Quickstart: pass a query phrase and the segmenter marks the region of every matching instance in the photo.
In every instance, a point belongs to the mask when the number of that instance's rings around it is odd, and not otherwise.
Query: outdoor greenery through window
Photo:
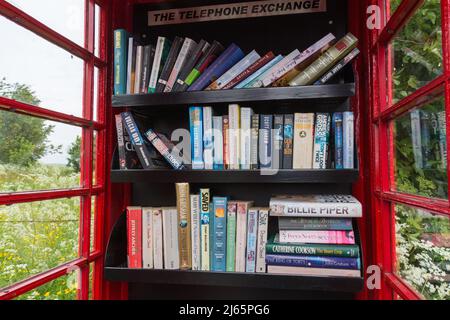
[[[77,291],[79,288],[78,282],[79,272],[74,271],[69,274],[65,276],[58,278],[35,289],[22,295],[18,296],[15,300],[75,300],[77,297]]]

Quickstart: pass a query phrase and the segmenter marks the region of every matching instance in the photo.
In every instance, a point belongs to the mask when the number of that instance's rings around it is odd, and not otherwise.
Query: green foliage
[[[77,136],[75,141],[73,142],[69,148],[68,153],[67,163],[68,167],[72,168],[75,172],[80,172],[80,157],[81,141],[81,137]]]

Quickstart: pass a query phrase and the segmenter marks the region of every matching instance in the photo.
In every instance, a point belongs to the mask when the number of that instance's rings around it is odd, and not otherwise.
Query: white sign
[[[326,0],[306,0],[302,1],[284,0],[268,0],[266,1],[261,1],[245,2],[229,4],[204,6],[200,7],[181,8],[165,10],[151,11],[148,12],[148,25],[151,26],[188,23],[218,20],[223,20],[271,16],[306,13],[322,12],[326,11]]]

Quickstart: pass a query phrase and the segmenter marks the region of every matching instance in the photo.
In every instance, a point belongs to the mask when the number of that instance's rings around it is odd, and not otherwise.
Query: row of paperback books
[[[139,45],[133,36],[129,36],[126,30],[118,28],[115,32],[114,80],[114,91],[115,95],[124,94],[141,94],[150,93],[253,88],[275,86],[274,87],[325,84],[357,56],[359,51],[356,47],[358,40],[350,33],[338,41],[332,33],[328,34],[302,52],[296,49],[287,55],[275,55],[272,51],[265,53],[262,57],[255,49],[246,55],[234,42],[226,48],[218,41],[209,42],[202,39],[198,43],[190,38],[175,37],[172,41],[166,37],[158,36],[156,44]]]

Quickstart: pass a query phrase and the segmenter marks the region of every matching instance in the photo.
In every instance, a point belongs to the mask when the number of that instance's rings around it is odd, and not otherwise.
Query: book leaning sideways
[[[151,166],[151,157],[144,140],[134,119],[132,114],[129,112],[123,112],[122,117],[125,127],[130,137],[132,143],[135,149],[139,159],[144,170],[145,169],[149,169]]]
[[[283,195],[271,198],[270,203],[271,216],[324,217],[357,218],[362,217],[362,205],[357,199],[350,195]]]

